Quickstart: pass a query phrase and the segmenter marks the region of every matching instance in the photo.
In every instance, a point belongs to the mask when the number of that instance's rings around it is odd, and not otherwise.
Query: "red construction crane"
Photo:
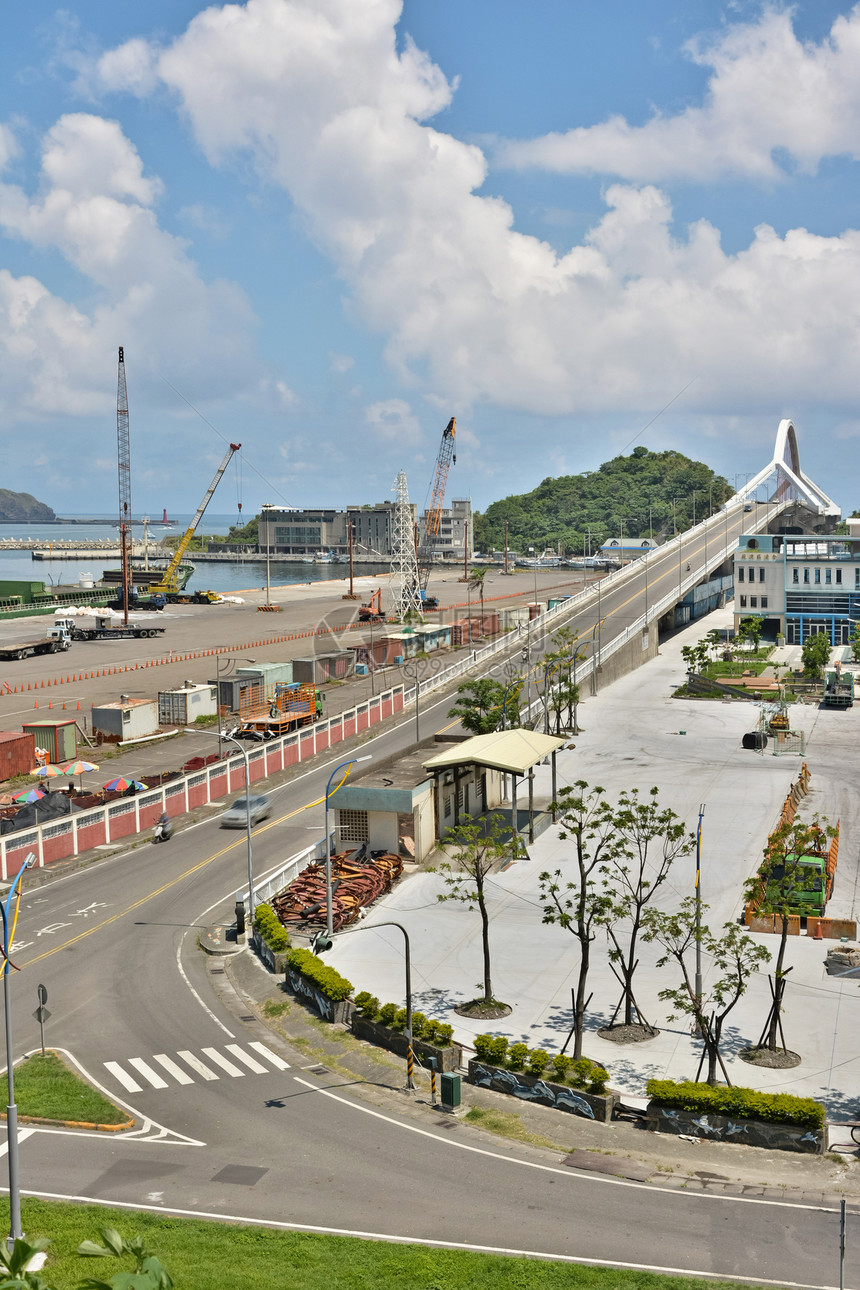
[[[425,522],[418,553],[420,588],[425,592],[429,580],[434,544],[439,534],[450,466],[456,463],[455,444],[455,420],[453,416],[444,430],[437,459],[430,501],[425,514]]]

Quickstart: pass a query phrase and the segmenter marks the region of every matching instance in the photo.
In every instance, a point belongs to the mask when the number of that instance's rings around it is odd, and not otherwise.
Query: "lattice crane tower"
[[[131,483],[129,417],[124,358],[124,347],[120,346],[118,352],[117,409],[117,447],[120,541],[122,561],[122,586],[121,593],[124,621],[128,623],[129,593],[129,557],[131,514]]]
[[[405,470],[398,473],[395,483],[396,502],[395,506],[393,539],[394,561],[394,574],[391,591],[393,611],[402,619],[410,612],[423,616],[413,524]]]

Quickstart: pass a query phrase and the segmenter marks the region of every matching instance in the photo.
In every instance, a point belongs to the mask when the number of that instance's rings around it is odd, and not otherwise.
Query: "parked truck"
[[[239,726],[232,732],[236,738],[260,741],[280,736],[319,720],[322,714],[323,697],[315,685],[303,683],[278,684],[273,698],[267,705],[242,714]]]
[[[854,698],[854,677],[852,673],[839,670],[826,672],[823,700],[823,706],[845,708],[853,706]]]
[[[788,855],[784,864],[774,866],[768,886],[768,898],[776,900],[786,897],[786,905],[791,913],[802,915],[820,915],[824,914],[828,893],[828,879],[825,855],[807,854],[798,859],[793,855]],[[784,881],[787,872],[789,882]]]
[[[29,657],[60,652],[70,649],[72,637],[66,625],[71,620],[61,620],[49,628],[45,637],[0,646],[0,660],[20,660]]]
[[[59,619],[56,625],[65,629],[71,640],[78,641],[88,640],[154,637],[165,632],[165,628],[136,623],[118,623],[106,616],[96,615],[92,624],[82,624],[73,619]]]

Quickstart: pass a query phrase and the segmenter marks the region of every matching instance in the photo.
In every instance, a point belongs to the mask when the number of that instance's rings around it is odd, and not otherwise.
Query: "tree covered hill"
[[[45,504],[40,502],[28,493],[18,492],[0,488],[0,523],[21,523],[52,522],[56,517],[53,509]]]
[[[608,538],[620,536],[622,521],[624,537],[648,537],[652,525],[655,541],[672,535],[676,523],[678,531],[707,516],[709,506],[716,508],[733,493],[726,480],[704,464],[675,451],[652,452],[640,445],[628,456],[618,456],[589,473],[546,479],[529,493],[511,496],[491,504],[483,514],[475,513],[475,547],[482,552],[504,549],[504,521],[508,519],[510,548],[522,553],[532,546],[538,551],[561,544],[567,554],[584,553],[589,527],[592,551]]]

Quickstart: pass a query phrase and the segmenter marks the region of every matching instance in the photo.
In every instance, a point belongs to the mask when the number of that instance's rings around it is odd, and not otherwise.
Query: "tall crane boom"
[[[420,583],[422,590],[426,590],[430,569],[434,541],[439,535],[448,477],[451,464],[456,463],[455,446],[455,420],[453,416],[444,430],[436,464],[430,502],[425,514],[425,522],[419,550]]]
[[[241,444],[231,444],[198,508],[190,525],[181,539],[171,560],[159,582],[150,587],[150,592],[174,592],[177,587],[177,573],[182,559],[217,487],[235,452],[241,448]]]
[[[126,623],[128,619],[129,581],[129,528],[131,521],[131,481],[129,419],[123,345],[118,347],[117,411],[117,448],[120,542],[122,561],[122,605]]]

